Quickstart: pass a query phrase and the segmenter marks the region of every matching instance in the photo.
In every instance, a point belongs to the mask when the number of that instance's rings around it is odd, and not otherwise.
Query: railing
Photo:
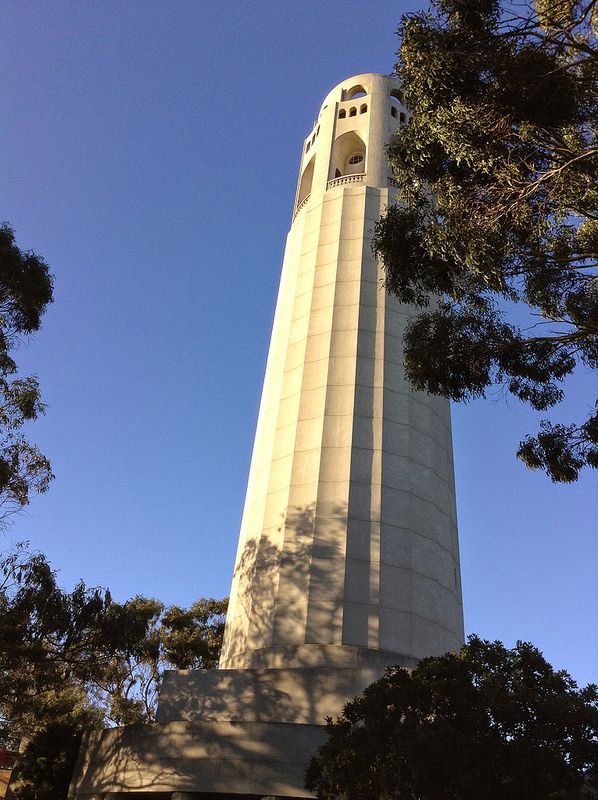
[[[329,189],[346,184],[353,183],[362,183],[366,176],[365,172],[361,174],[357,174],[342,176],[329,181],[328,181],[327,185],[327,189]]]
[[[310,197],[310,194],[307,194],[305,197],[297,207],[294,214],[293,219],[296,217],[299,212],[307,203]]]

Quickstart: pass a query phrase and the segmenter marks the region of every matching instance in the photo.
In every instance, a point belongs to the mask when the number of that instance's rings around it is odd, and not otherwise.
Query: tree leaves
[[[227,600],[201,599],[196,602],[187,610],[172,605],[162,616],[162,639],[165,659],[180,669],[208,669],[217,667],[224,630]]]
[[[49,461],[18,432],[26,422],[34,419],[46,409],[41,400],[38,382],[35,376],[12,378],[18,369],[11,353],[21,337],[39,329],[42,315],[52,299],[52,279],[45,261],[31,252],[21,251],[15,243],[13,230],[6,223],[0,227],[0,521],[10,513],[28,504],[30,492],[45,492],[53,477]]]
[[[552,800],[578,797],[598,764],[598,691],[594,685],[580,690],[565,671],[555,671],[532,645],[520,642],[512,649],[472,637],[460,652],[423,660],[412,673],[395,666],[346,706],[340,718],[327,724],[329,739],[310,764],[305,785],[320,798],[355,800],[480,800]]]
[[[199,599],[189,610],[165,606],[157,600],[138,596],[122,604],[115,601],[107,589],[90,588],[80,581],[70,593],[58,587],[56,575],[43,555],[29,553],[23,545],[0,559],[0,739],[27,742],[15,798],[59,798],[65,770],[53,769],[63,757],[74,758],[73,742],[78,741],[83,731],[95,726],[132,724],[154,721],[160,679],[167,668],[209,668],[218,664],[227,600]],[[67,750],[51,747],[51,730]],[[48,769],[34,767],[40,757],[48,758]],[[48,792],[36,783],[42,774],[49,783]]]
[[[0,315],[2,319],[2,330],[10,336],[32,333],[40,328],[41,317],[47,306],[52,300],[52,280],[47,265],[43,259],[30,251],[21,251],[15,243],[14,230],[5,222],[0,227]]]
[[[577,479],[580,470],[585,464],[598,469],[598,411],[580,426],[555,424],[545,421],[541,423],[541,432],[535,437],[528,436],[520,445],[517,455],[531,468],[542,468],[557,482],[571,482]]]
[[[490,385],[498,384],[537,410],[549,409],[565,396],[560,382],[580,364],[596,369],[598,363],[598,46],[590,25],[592,2],[542,2],[507,7],[496,0],[435,0],[432,13],[406,14],[400,25],[401,45],[397,70],[412,117],[409,125],[400,127],[387,152],[398,188],[398,203],[389,207],[375,228],[373,248],[386,270],[386,288],[402,302],[424,308],[408,328],[405,344],[405,367],[414,387],[459,400],[482,396]],[[557,427],[549,440],[547,422],[538,439],[518,451],[528,467],[545,469],[553,480],[573,480],[582,466],[595,466],[583,424]],[[530,324],[524,327],[509,320],[513,311],[519,321],[527,313]],[[564,440],[571,435],[570,451]]]

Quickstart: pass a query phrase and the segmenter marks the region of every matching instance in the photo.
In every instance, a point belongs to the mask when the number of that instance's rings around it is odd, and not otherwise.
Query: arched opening
[[[313,145],[315,142],[316,136],[315,132],[313,136],[312,135],[311,144]]]
[[[399,101],[399,103],[403,104],[403,96],[401,91],[397,89],[393,89],[390,93],[391,98],[393,98]]]
[[[367,95],[367,89],[362,85],[356,85],[344,93],[343,100],[350,100],[365,96]]]
[[[341,109],[339,112],[339,119],[345,119],[346,117],[346,111],[345,109]]]
[[[311,192],[315,161],[315,156],[314,154],[302,174],[299,189],[297,204],[298,207],[302,202]]]
[[[399,117],[398,116],[398,111],[396,107],[395,106],[391,106],[391,115],[395,118]]]
[[[362,114],[367,112],[367,104],[362,104],[360,108],[360,114]]]
[[[400,115],[400,122],[401,124],[405,124],[406,120],[406,116],[405,113],[401,112]]]
[[[330,179],[348,175],[361,174],[365,173],[366,169],[366,147],[365,143],[359,134],[353,130],[338,137],[334,143],[331,160]]]
[[[354,117],[357,115],[357,111],[356,107],[351,107],[349,111],[349,115],[350,117]]]

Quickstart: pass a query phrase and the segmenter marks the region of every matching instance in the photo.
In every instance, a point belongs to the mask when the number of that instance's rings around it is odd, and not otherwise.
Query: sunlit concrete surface
[[[77,798],[101,798],[146,792],[158,795],[178,791],[224,794],[278,795],[283,796],[304,795],[303,776],[308,758],[325,739],[322,726],[249,722],[205,721],[201,723],[178,722],[124,727],[93,733],[85,739],[76,777]]]
[[[403,372],[402,336],[412,311],[383,291],[383,272],[371,253],[372,229],[395,192],[383,151],[396,127],[409,121],[396,83],[389,77],[365,73],[342,82],[326,97],[303,146],[293,219],[288,237],[264,383],[219,672],[174,672],[165,678],[156,725],[106,731],[90,737],[83,748],[71,788],[72,797],[126,793],[203,793],[306,797],[302,777],[310,755],[324,738],[322,724],[391,664],[413,667],[420,658],[456,649],[464,642],[449,402],[411,389]]]
[[[320,725],[327,717],[337,715],[347,699],[356,695],[380,676],[381,669],[370,666],[359,668],[344,667],[298,668],[201,670],[168,672],[161,691],[157,723],[165,723],[180,720],[193,722],[208,719],[216,720],[294,723]]]

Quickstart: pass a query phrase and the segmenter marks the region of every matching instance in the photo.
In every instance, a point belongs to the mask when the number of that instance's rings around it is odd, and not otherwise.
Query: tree
[[[50,462],[20,432],[26,422],[34,419],[45,410],[41,400],[38,382],[35,376],[16,377],[17,367],[11,353],[22,338],[39,329],[42,315],[52,299],[52,278],[44,260],[30,251],[22,251],[16,246],[13,229],[5,223],[0,228],[0,519],[28,504],[31,491],[44,492],[52,478]]]
[[[154,720],[159,684],[165,668],[214,667],[219,656],[227,601],[201,599],[188,610],[172,606],[167,608],[157,600],[136,597],[123,604],[115,602],[108,591],[78,584],[71,593],[59,588],[55,573],[42,554],[30,554],[23,545],[2,559],[0,566],[0,740],[21,742],[21,757],[10,792],[20,800],[39,800],[64,798],[83,731],[96,727],[150,722]]]
[[[512,650],[471,636],[460,652],[422,660],[412,673],[400,667],[389,668],[384,676],[346,706],[340,718],[327,724],[329,738],[309,765],[306,786],[324,800],[388,800],[567,800],[581,797],[582,788],[597,788],[598,744],[598,689],[593,684],[581,690],[565,671],[555,671],[532,645],[520,642]]]
[[[433,12],[406,15],[400,25],[401,46],[396,71],[403,84],[404,101],[412,113],[410,123],[399,129],[387,152],[398,188],[398,203],[390,206],[375,228],[374,249],[386,269],[386,288],[399,298],[420,308],[405,334],[405,368],[413,387],[460,401],[482,396],[495,383],[541,412],[564,398],[563,380],[578,366],[595,370],[598,365],[598,122],[598,5],[595,0],[542,0],[512,4],[495,0],[433,0]],[[598,407],[593,407],[586,420],[565,425],[542,421],[540,433],[521,442],[517,455],[531,468],[543,468],[554,481],[575,481],[582,466],[598,467]]]

